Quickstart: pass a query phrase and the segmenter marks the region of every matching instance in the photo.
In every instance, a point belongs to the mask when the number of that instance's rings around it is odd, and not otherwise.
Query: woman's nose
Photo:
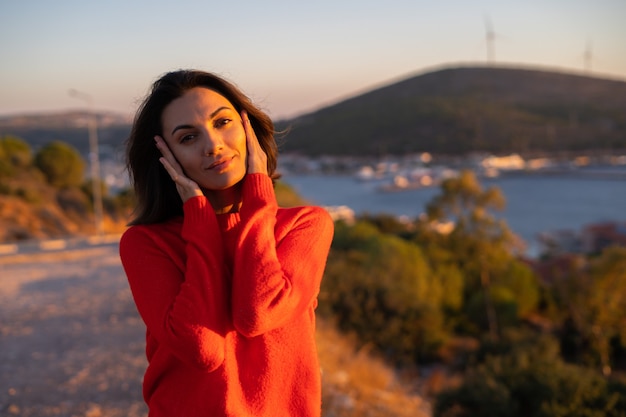
[[[223,148],[223,141],[220,135],[215,133],[207,132],[205,141],[204,142],[204,146],[203,153],[208,156],[214,155],[218,152]]]

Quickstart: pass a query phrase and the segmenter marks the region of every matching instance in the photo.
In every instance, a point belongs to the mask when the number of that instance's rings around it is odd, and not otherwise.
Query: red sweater
[[[151,417],[238,416],[306,417],[321,415],[321,391],[320,372],[314,338],[317,297],[333,233],[333,222],[328,214],[319,207],[278,208],[271,180],[267,175],[252,174],[245,177],[242,191],[243,203],[239,213],[217,216],[205,197],[194,197],[183,204],[184,216],[160,224],[133,226],[124,233],[120,245],[120,254],[137,308],[147,328],[146,351],[149,364],[144,377],[143,392]]]

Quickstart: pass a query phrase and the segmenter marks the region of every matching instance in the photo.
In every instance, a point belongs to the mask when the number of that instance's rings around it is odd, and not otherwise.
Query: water
[[[507,202],[506,208],[497,216],[502,216],[513,231],[526,241],[528,248],[528,255],[533,256],[537,254],[538,247],[537,234],[541,232],[566,229],[577,231],[588,224],[606,221],[626,221],[626,183],[623,179],[611,180],[588,179],[577,177],[534,176],[515,176],[481,180],[483,187],[496,186],[502,190]],[[376,190],[377,184],[372,182],[360,182],[349,176],[305,175],[284,175],[283,180],[292,186],[303,197],[317,205],[330,206],[346,205],[359,214],[368,213],[373,214],[384,213],[414,218],[423,212],[427,203],[439,192],[439,188],[435,187],[390,193],[383,193]]]

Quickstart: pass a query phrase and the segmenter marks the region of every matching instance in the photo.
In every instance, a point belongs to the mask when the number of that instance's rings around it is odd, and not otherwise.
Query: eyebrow
[[[221,111],[226,109],[227,110],[233,110],[233,109],[227,106],[221,106],[210,114],[208,118],[209,119],[211,119]],[[189,129],[194,127],[193,125],[185,124],[181,125],[179,125],[174,128],[171,133],[172,136],[176,131],[183,129]]]

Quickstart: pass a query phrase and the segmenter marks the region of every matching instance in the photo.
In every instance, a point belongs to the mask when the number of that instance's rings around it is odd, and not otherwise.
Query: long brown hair
[[[130,225],[159,223],[183,214],[182,203],[174,183],[159,161],[161,154],[155,145],[154,138],[157,134],[163,137],[161,117],[164,110],[172,101],[180,97],[187,91],[195,87],[205,87],[222,95],[232,104],[237,112],[246,110],[261,147],[267,155],[268,172],[273,181],[279,177],[276,171],[278,154],[273,123],[269,116],[254,105],[250,99],[235,85],[212,73],[196,70],[180,70],[165,74],[153,84],[150,92],[138,109],[126,147],[126,164],[137,200],[137,205]]]

